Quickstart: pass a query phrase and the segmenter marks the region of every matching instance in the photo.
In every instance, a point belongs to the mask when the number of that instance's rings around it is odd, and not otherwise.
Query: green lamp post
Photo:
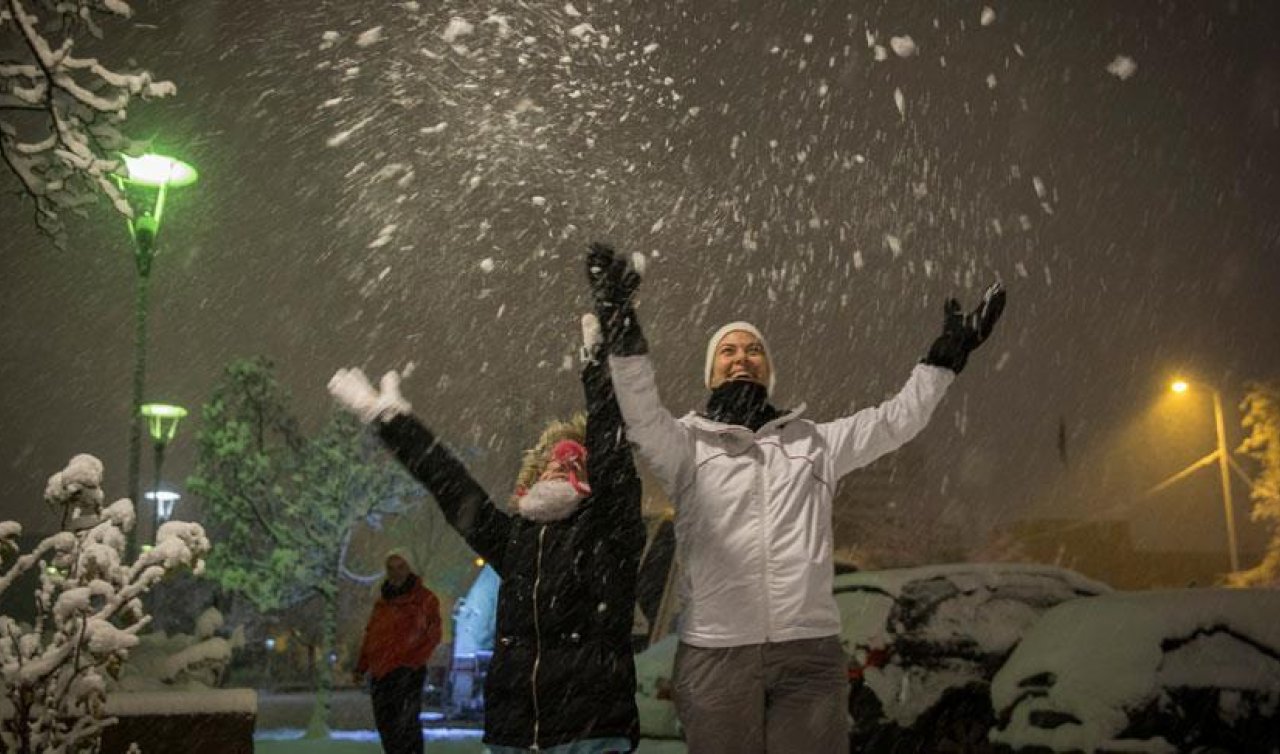
[[[135,350],[129,448],[129,495],[135,503],[141,499],[140,476],[141,432],[140,420],[145,382],[148,303],[150,274],[157,251],[156,244],[168,189],[194,184],[199,176],[190,164],[158,154],[145,154],[140,156],[123,156],[123,168],[116,178],[134,212],[134,217],[127,222],[134,245],[134,257],[138,275],[135,294]]]
[[[181,406],[154,403],[140,406],[140,413],[147,421],[155,452],[153,489],[147,496],[153,502],[152,529],[150,538],[154,543],[162,515],[162,504],[167,500],[161,489],[162,472],[165,450],[176,434],[179,421],[189,413]],[[168,500],[170,510],[176,498]]]

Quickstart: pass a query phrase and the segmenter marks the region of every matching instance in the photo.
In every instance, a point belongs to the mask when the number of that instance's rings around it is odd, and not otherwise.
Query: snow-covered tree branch
[[[111,176],[119,167],[118,153],[136,149],[137,145],[119,130],[135,98],[148,99],[170,96],[177,90],[171,82],[154,80],[150,72],[114,70],[94,57],[75,54],[87,35],[101,40],[103,33],[97,22],[99,18],[129,19],[133,10],[122,0],[0,0],[0,158],[18,179],[24,192],[33,199],[37,226],[60,243],[65,242],[64,211],[78,212],[105,195],[117,212],[132,218],[132,209]]]
[[[104,714],[107,677],[116,674],[149,620],[141,603],[142,595],[172,570],[187,566],[199,572],[210,545],[200,524],[168,521],[158,532],[156,545],[130,562],[126,562],[127,534],[136,522],[132,503],[124,498],[102,509],[102,465],[94,456],[80,455],[48,482],[46,501],[73,509],[76,532],[63,532],[44,539],[31,553],[13,558],[22,527],[14,522],[0,522],[0,550],[7,558],[0,570],[0,593],[9,588],[23,572],[39,567],[40,585],[35,594],[36,616],[33,626],[22,625],[9,616],[0,615],[0,685],[9,703],[0,712],[0,740],[3,750],[25,754],[67,754],[94,749],[103,730],[115,721]]]
[[[1250,495],[1254,505],[1251,516],[1254,521],[1269,523],[1272,528],[1272,536],[1262,562],[1253,568],[1231,576],[1228,582],[1238,586],[1259,586],[1280,587],[1280,380],[1267,383],[1251,383],[1242,405],[1243,413],[1242,425],[1249,433],[1238,450],[1259,463],[1259,472],[1253,483]]]

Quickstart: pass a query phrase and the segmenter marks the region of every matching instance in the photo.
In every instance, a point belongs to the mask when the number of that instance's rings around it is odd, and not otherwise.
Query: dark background
[[[337,366],[362,365],[371,373],[415,363],[404,390],[422,416],[471,454],[489,489],[505,491],[540,424],[581,404],[569,359],[586,299],[580,252],[595,237],[649,256],[641,308],[667,405],[677,414],[701,404],[704,340],[725,320],[749,318],[769,336],[781,404],[807,402],[812,418],[831,418],[893,394],[938,331],[946,295],[972,303],[991,279],[1005,280],[1011,301],[996,335],[971,362],[881,498],[866,501],[868,519],[977,547],[999,521],[1048,517],[1130,520],[1140,548],[1223,550],[1222,506],[1212,468],[1154,499],[1137,494],[1213,449],[1212,411],[1203,390],[1175,400],[1165,387],[1175,372],[1219,386],[1234,444],[1245,381],[1280,376],[1280,227],[1276,211],[1280,139],[1280,5],[1264,2],[1029,2],[995,5],[995,23],[980,25],[981,3],[576,2],[577,18],[556,3],[426,3],[192,0],[135,3],[135,24],[108,24],[104,60],[131,59],[179,85],[178,97],[134,108],[129,132],[199,166],[201,182],[171,195],[153,284],[147,397],[198,408],[230,358],[261,353],[273,359],[309,426],[330,407],[324,384]],[[104,209],[72,223],[69,247],[58,251],[39,234],[11,175],[0,178],[0,515],[44,531],[57,523],[40,501],[44,480],[78,451],[103,458],[112,494],[125,495],[134,273],[124,222]],[[190,473],[198,417],[185,422],[165,470],[177,482]],[[892,35],[911,35],[919,53],[877,61],[867,33],[886,48]],[[1236,485],[1242,544],[1255,551],[1264,539]],[[439,36],[455,14],[477,24],[456,51]],[[1118,54],[1133,58],[1137,73],[1124,81],[1106,70]],[[841,529],[842,548],[881,534],[872,528]],[[506,14],[510,35],[482,21],[490,8]],[[575,36],[568,31],[584,21],[611,38]],[[381,25],[380,38],[362,47],[356,35]],[[185,499],[178,517],[198,515]]]

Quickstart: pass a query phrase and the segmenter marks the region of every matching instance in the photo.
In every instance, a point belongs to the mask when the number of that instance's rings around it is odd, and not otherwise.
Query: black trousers
[[[423,688],[426,671],[425,667],[417,668],[400,667],[373,681],[371,692],[374,716],[385,754],[424,754],[424,743],[420,718]]]

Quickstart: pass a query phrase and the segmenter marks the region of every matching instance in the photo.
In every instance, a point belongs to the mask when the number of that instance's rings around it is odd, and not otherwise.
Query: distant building
[[[988,550],[994,559],[1054,564],[1071,569],[1120,589],[1150,589],[1216,585],[1230,571],[1228,553],[1203,550],[1141,550],[1134,547],[1129,522],[1117,520],[1092,521],[1058,518],[1043,518],[1010,522],[994,530]],[[1242,554],[1246,563],[1257,562],[1262,553]]]

